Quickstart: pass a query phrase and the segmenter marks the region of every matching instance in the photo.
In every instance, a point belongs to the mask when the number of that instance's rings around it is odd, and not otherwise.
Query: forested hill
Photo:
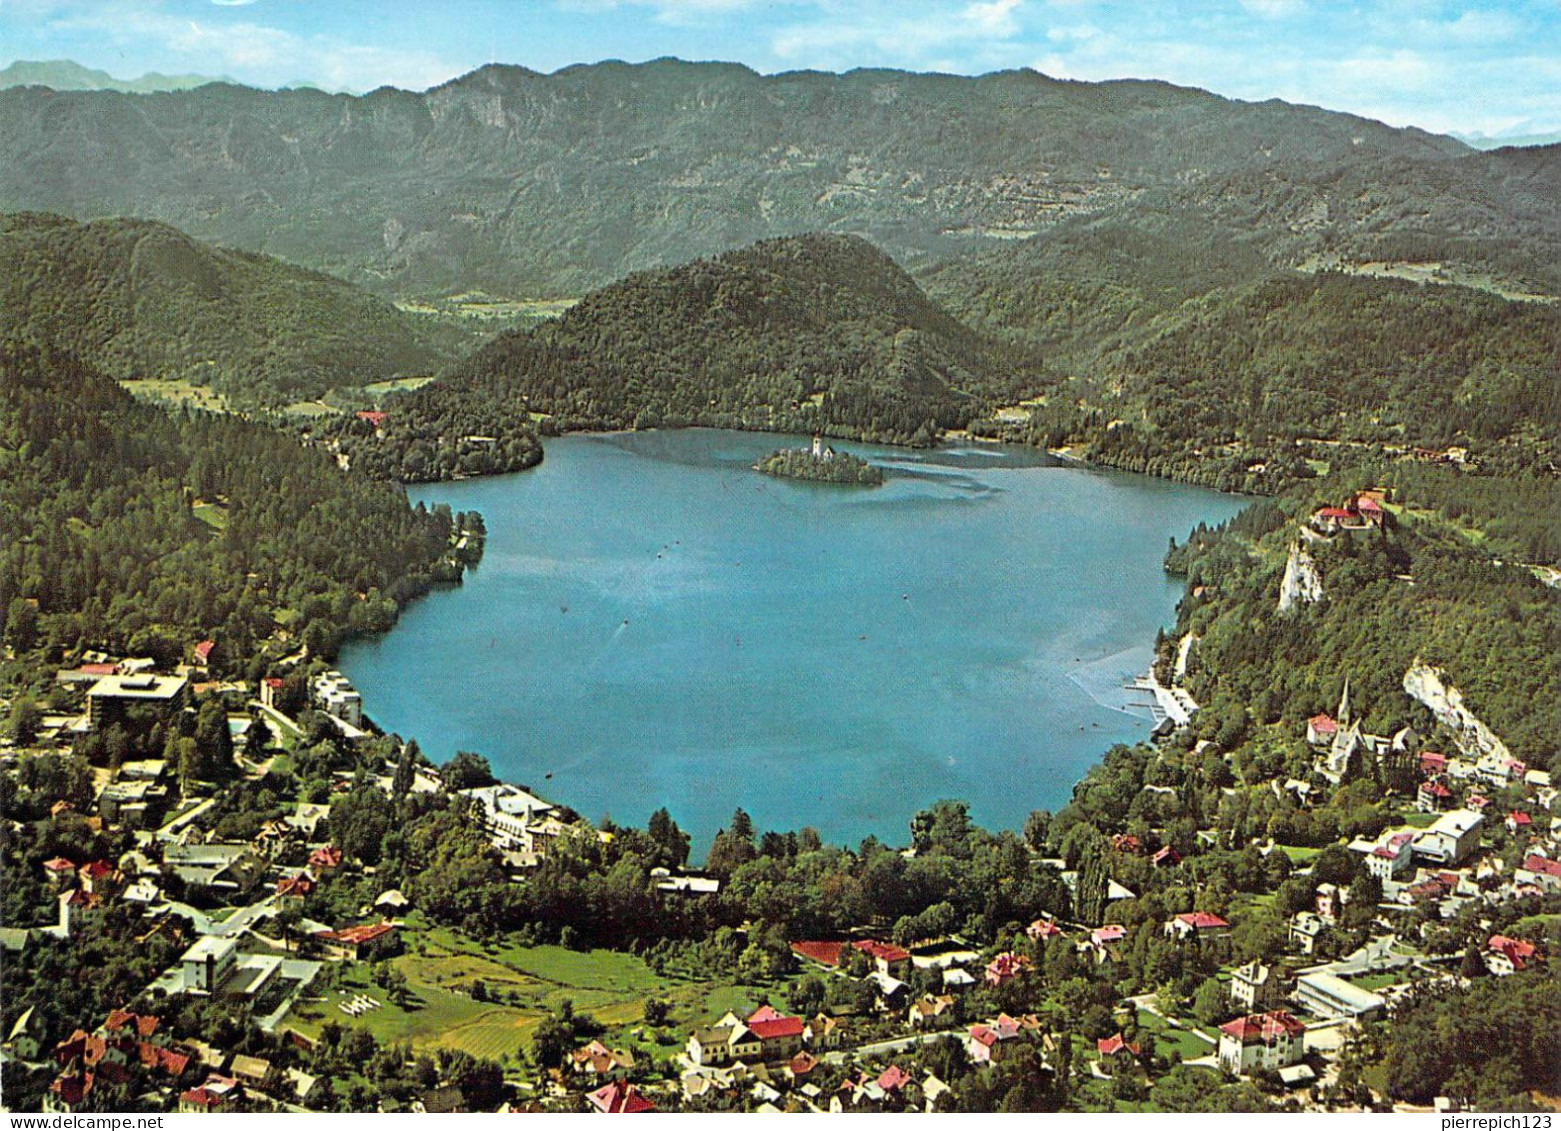
[[[343,633],[384,630],[395,620],[397,606],[439,581],[458,580],[462,568],[451,557],[452,516],[410,508],[402,489],[341,472],[326,452],[304,450],[284,433],[231,415],[173,414],[137,402],[113,381],[68,355],[0,341],[0,568],[0,603],[6,642],[20,654],[39,647],[55,658],[84,646],[153,656],[171,665],[200,638],[216,640],[218,669],[235,674],[266,661],[266,645],[295,651],[301,637],[316,652],[328,653]]]
[[[478,288],[497,294],[579,294],[635,270],[673,264],[770,237],[821,230],[863,233],[903,262],[995,246],[1079,217],[1112,216],[1133,224],[1146,205],[1194,218],[1208,214],[1274,238],[1273,253],[1289,260],[1342,248],[1361,256],[1400,232],[1460,254],[1488,251],[1465,238],[1498,231],[1521,260],[1543,265],[1561,229],[1554,178],[1515,168],[1514,157],[1476,152],[1452,139],[1280,101],[1245,103],[1155,81],[1071,82],[1021,70],[970,78],[879,70],[763,76],[738,65],[665,61],[569,67],[548,76],[512,66],[488,66],[424,93],[383,89],[362,97],[212,84],[192,91],[146,95],[22,88],[0,91],[0,207],[147,216],[209,239],[271,254],[403,294]]]
[[[1039,361],[970,331],[928,300],[910,278],[886,255],[856,237],[812,235],[765,241],[740,251],[666,270],[637,274],[588,296],[557,322],[500,336],[460,365],[444,385],[480,384],[497,400],[523,398],[531,411],[551,416],[560,429],[705,425],[767,430],[823,430],[831,434],[903,443],[930,443],[938,428],[957,427],[1031,391],[1038,384]],[[421,392],[431,399],[440,395],[438,383]]]
[[[258,255],[206,245],[162,224],[136,220],[103,220],[81,223],[50,214],[0,215],[0,335],[70,353],[111,377],[183,379],[210,386],[240,402],[267,403],[315,396],[333,386],[362,384],[400,375],[428,373],[448,359],[453,342],[413,316],[342,281]]]

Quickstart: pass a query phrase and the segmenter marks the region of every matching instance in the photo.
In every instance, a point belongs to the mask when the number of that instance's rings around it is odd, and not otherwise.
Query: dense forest
[[[458,580],[462,568],[449,551],[457,525],[447,510],[412,509],[401,489],[341,472],[324,451],[303,449],[283,433],[230,416],[175,414],[138,404],[109,377],[69,355],[12,342],[0,350],[0,525],[9,535],[0,545],[0,598],[6,641],[21,653],[37,648],[55,659],[81,648],[103,648],[177,661],[187,646],[206,636],[216,640],[218,669],[244,673],[265,660],[259,646],[280,632],[327,653],[344,633],[382,630],[394,621],[398,606],[439,581]]]
[[[205,245],[168,226],[139,220],[108,219],[82,223],[47,214],[0,215],[0,335],[69,353],[111,377],[174,379],[211,387],[244,407],[315,397],[332,387],[361,385],[398,376],[432,372],[465,342],[459,333],[411,314],[339,280],[263,256]]]

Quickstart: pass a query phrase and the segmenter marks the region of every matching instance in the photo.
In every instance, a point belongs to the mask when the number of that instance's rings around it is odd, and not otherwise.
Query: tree
[[[654,997],[646,999],[643,1009],[644,1020],[646,1024],[656,1027],[663,1025],[667,1022],[671,1012],[671,1003],[665,999]]]
[[[1026,819],[1023,828],[1023,836],[1026,843],[1037,852],[1045,850],[1052,821],[1052,814],[1046,809],[1032,811]]]
[[[405,797],[410,793],[415,780],[415,769],[421,755],[415,739],[407,742],[400,750],[392,780],[392,795],[398,799]]]
[[[681,867],[687,862],[691,841],[690,835],[679,828],[666,808],[662,807],[651,815],[647,828],[648,837],[658,846],[659,864],[672,869]]]
[[[459,751],[440,769],[446,790],[453,792],[495,784],[489,761],[482,755],[467,751]]]
[[[1193,1001],[1193,1013],[1206,1026],[1216,1026],[1231,1013],[1226,990],[1223,984],[1213,978],[1207,978],[1199,986]]]
[[[35,700],[29,696],[22,696],[17,699],[13,705],[8,724],[12,741],[19,746],[31,744],[35,739],[42,720],[42,712]]]
[[[1109,899],[1110,872],[1101,837],[1095,834],[1086,839],[1080,850],[1074,897],[1076,913],[1084,923],[1097,925],[1103,923]]]

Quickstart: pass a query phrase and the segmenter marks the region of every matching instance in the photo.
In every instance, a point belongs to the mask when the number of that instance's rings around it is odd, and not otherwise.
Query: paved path
[[[929,1044],[941,1038],[950,1037],[958,1038],[963,1036],[963,1030],[946,1030],[915,1035],[859,1046],[853,1049],[837,1050],[827,1053],[824,1058],[828,1062],[837,1064],[843,1062],[847,1055],[875,1056],[903,1051],[919,1044]]]
[[[187,811],[177,816],[157,830],[157,836],[161,839],[170,840],[175,838],[179,829],[193,820],[216,803],[216,797],[211,797],[203,800]]]

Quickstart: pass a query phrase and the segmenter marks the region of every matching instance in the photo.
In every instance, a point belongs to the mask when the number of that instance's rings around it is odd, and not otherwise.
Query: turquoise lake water
[[[412,498],[483,513],[489,533],[485,559],[463,584],[414,603],[389,635],[349,646],[340,659],[377,724],[417,741],[436,762],[463,748],[486,754],[499,777],[528,785],[590,818],[638,824],[663,804],[696,839],[696,854],[741,805],[761,829],[815,827],[829,840],[853,844],[867,834],[904,844],[911,815],[937,798],[962,798],[987,826],[1018,828],[1032,808],[1056,808],[1109,745],[1147,737],[1151,721],[1121,685],[1148,668],[1156,629],[1170,623],[1182,587],[1160,569],[1168,539],[1238,512],[1241,499],[1142,477],[1057,465],[1029,449],[976,445],[920,452],[838,443],[886,468],[888,483],[873,490],[773,480],[749,469],[758,457],[802,439],[693,429],[550,440],[542,466],[522,474],[417,488]]]

